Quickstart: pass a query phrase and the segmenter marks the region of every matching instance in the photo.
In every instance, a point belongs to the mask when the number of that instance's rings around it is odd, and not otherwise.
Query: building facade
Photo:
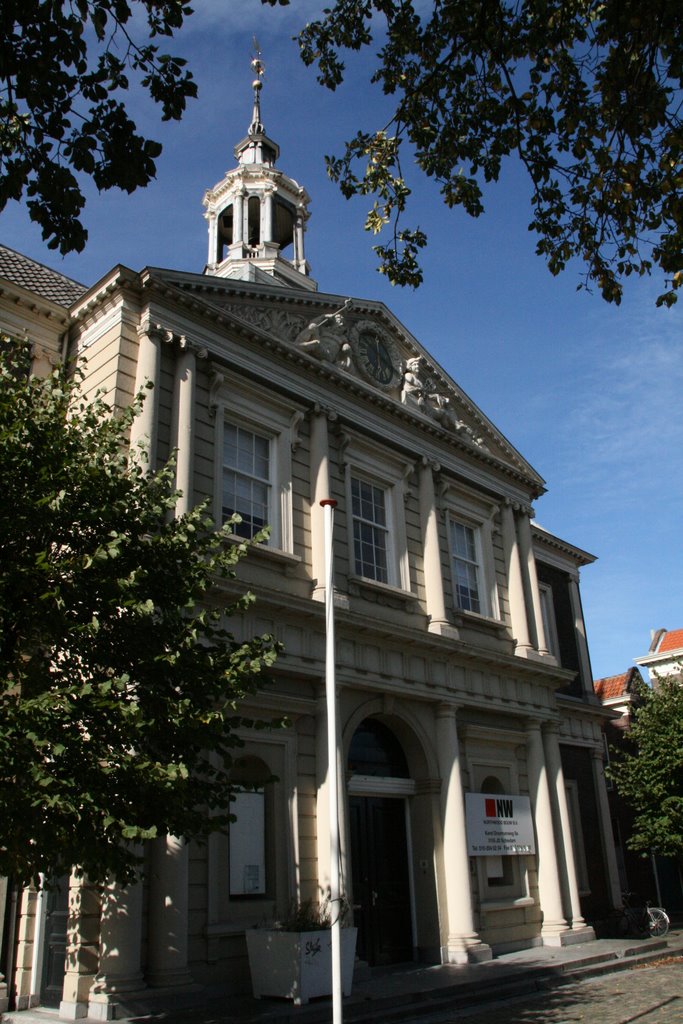
[[[603,771],[602,706],[593,692],[578,575],[594,558],[535,524],[531,505],[545,491],[542,479],[383,303],[319,291],[304,256],[307,192],[276,167],[278,149],[262,128],[258,87],[251,126],[235,150],[236,167],[205,196],[210,249],[205,273],[118,267],[87,290],[7,250],[0,250],[0,328],[31,340],[39,371],[64,358],[87,361],[87,390],[105,389],[115,405],[126,406],[147,381],[154,385],[133,428],[131,443],[145,442],[155,465],[175,452],[182,508],[208,498],[218,522],[238,511],[242,538],[270,525],[269,542],[252,546],[234,586],[251,588],[258,600],[232,627],[237,634],[272,633],[285,644],[272,685],[251,700],[254,716],[288,716],[289,729],[243,735],[245,746],[234,768],[237,820],[229,835],[215,835],[204,848],[168,835],[149,844],[146,877],[137,887],[97,889],[75,876],[56,893],[7,893],[4,965],[9,995],[18,1007],[53,1003],[65,1019],[86,1015],[108,1020],[125,1001],[198,984],[249,990],[244,930],[283,913],[293,899],[324,899],[330,875],[325,690],[325,585],[322,499],[336,500],[334,547],[341,871],[359,935],[358,955],[371,966],[399,962],[462,963],[529,946],[583,941],[621,900]]]

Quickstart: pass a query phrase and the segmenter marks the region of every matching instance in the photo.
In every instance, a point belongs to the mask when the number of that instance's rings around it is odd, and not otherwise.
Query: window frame
[[[292,451],[298,441],[298,427],[304,415],[303,407],[289,401],[285,402],[272,392],[243,378],[215,366],[209,402],[215,417],[214,448],[214,495],[213,510],[216,523],[223,523],[223,485],[224,463],[223,459],[225,423],[230,423],[269,441],[269,465],[270,470],[268,523],[271,533],[264,548],[294,554],[293,519]]]

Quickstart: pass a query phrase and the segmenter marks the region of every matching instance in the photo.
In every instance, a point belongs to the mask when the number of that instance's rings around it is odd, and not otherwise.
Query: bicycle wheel
[[[662,937],[666,935],[669,929],[669,919],[665,911],[660,908],[648,908],[649,930],[652,937]]]

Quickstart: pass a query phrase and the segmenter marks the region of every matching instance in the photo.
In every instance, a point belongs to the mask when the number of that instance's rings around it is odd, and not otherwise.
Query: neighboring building
[[[630,892],[640,899],[664,906],[670,914],[680,916],[683,912],[683,864],[679,858],[637,854],[628,849],[628,839],[632,832],[635,813],[613,785],[608,783],[610,811],[621,886],[624,891]],[[605,756],[609,760],[610,752],[622,749],[639,702],[638,689],[646,683],[638,668],[632,667],[624,673],[594,681],[594,690],[605,708],[614,713],[614,718],[604,720]],[[657,677],[675,677],[681,670],[680,660],[683,656],[683,630],[671,631],[660,630],[652,632],[651,656],[634,659],[638,664],[663,666],[656,669],[651,685],[657,686]]]
[[[270,542],[251,549],[239,572],[258,600],[232,628],[244,635],[271,631],[286,645],[272,686],[246,703],[257,717],[288,714],[291,729],[243,734],[246,746],[234,770],[236,787],[249,782],[257,791],[238,796],[236,825],[201,848],[167,836],[149,844],[146,881],[126,892],[115,886],[101,894],[72,877],[68,907],[55,896],[19,893],[5,960],[18,1006],[54,1002],[65,1019],[86,1013],[106,1020],[127,998],[148,999],[160,988],[220,983],[233,993],[249,989],[244,930],[284,911],[292,899],[324,896],[329,868],[326,765],[323,498],[337,499],[335,541],[336,669],[339,706],[340,803],[343,877],[359,931],[359,954],[371,965],[408,961],[461,963],[524,947],[582,941],[620,899],[603,768],[602,707],[594,694],[579,591],[579,573],[594,557],[533,524],[531,504],[545,491],[541,477],[382,303],[317,291],[303,252],[308,194],[274,165],[279,151],[263,130],[257,91],[252,125],[235,152],[238,166],[206,194],[210,255],[205,273],[117,267],[87,291],[6,250],[0,250],[0,328],[32,338],[41,367],[62,356],[87,359],[87,389],[103,388],[122,407],[148,379],[155,383],[130,440],[147,439],[155,463],[177,449],[177,480],[185,506],[208,497],[219,521],[239,510],[243,537],[271,523]],[[64,288],[57,300],[39,288],[45,277]],[[520,834],[501,841],[505,821]]]
[[[635,663],[648,669],[652,685],[656,688],[658,679],[676,679],[683,680],[683,629],[671,630],[659,629],[651,631],[651,641],[648,654],[634,659]]]
[[[657,884],[651,858],[633,852],[626,846],[633,827],[634,813],[626,802],[622,799],[613,783],[608,782],[608,792],[613,832],[621,887],[623,891],[633,893],[640,899],[658,903]],[[624,739],[632,722],[633,712],[638,702],[638,687],[645,682],[638,668],[632,667],[623,673],[594,681],[594,690],[604,706],[615,714],[613,718],[604,720],[605,759],[609,761],[611,751],[624,747]]]

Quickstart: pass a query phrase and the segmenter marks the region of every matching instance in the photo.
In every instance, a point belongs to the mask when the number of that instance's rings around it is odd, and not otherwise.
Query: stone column
[[[602,749],[592,749],[593,772],[598,809],[601,844],[603,853],[611,906],[615,908],[621,907],[623,903],[614,840],[609,803],[604,772],[604,762]]]
[[[439,469],[439,465],[423,458],[419,471],[419,501],[423,548],[424,581],[427,613],[429,617],[429,631],[458,638],[457,628],[448,622],[444,594],[438,524],[433,473]]]
[[[98,1020],[112,1020],[116,1015],[116,1004],[122,994],[139,991],[145,988],[141,966],[142,922],[142,886],[138,883],[125,887],[113,882],[106,886],[102,898],[99,969],[89,998],[88,1017]]]
[[[440,798],[445,886],[445,906],[440,914],[447,927],[446,947],[442,952],[443,963],[464,963],[491,959],[491,948],[481,941],[475,929],[469,870],[469,860],[466,836],[465,802],[462,785],[455,704],[439,704],[436,710],[437,755],[441,780],[441,794]]]
[[[148,469],[153,471],[156,461],[157,410],[161,353],[161,344],[166,332],[157,326],[147,324],[138,331],[138,355],[135,382],[135,393],[142,391],[145,396],[141,412],[132,422],[130,442],[132,450],[142,443],[146,446]],[[149,382],[154,386],[150,391],[146,386]]]
[[[592,672],[585,630],[585,626],[578,582],[577,578],[569,578],[569,592],[572,611],[574,619],[576,640],[580,666],[580,674],[583,693],[593,695]]]
[[[536,830],[539,899],[543,918],[541,935],[545,945],[563,945],[566,940],[567,926],[563,913],[552,810],[540,726],[539,721],[532,721],[527,726],[527,765],[530,795]]]
[[[172,434],[176,451],[176,486],[182,493],[176,505],[176,514],[181,515],[189,511],[194,505],[194,479],[193,474],[194,466],[195,398],[196,358],[192,345],[183,336],[180,340],[180,352],[177,358],[174,391],[173,420]]]
[[[532,633],[539,653],[543,655],[549,654],[543,619],[537,574],[535,556],[533,551],[530,518],[529,512],[521,511],[517,518],[517,524],[520,547],[520,553],[525,586],[530,598],[530,610],[532,618]]]
[[[86,878],[72,874],[69,886],[69,900],[67,924],[67,937],[64,981],[59,1013],[61,1019],[72,1020],[87,1016],[89,996],[99,964],[100,922],[101,911],[99,894]]]
[[[522,570],[513,509],[509,501],[504,501],[502,508],[502,532],[505,555],[508,585],[508,594],[512,631],[515,642],[515,653],[526,656],[532,648],[528,625]]]
[[[184,839],[168,835],[152,841],[149,891],[147,980],[150,985],[163,987],[186,985],[192,981],[188,968],[188,848]]]
[[[559,731],[557,723],[547,723],[542,731],[553,817],[557,827],[555,835],[559,860],[558,864],[561,874],[561,884],[564,900],[565,916],[570,923],[573,932],[581,931],[581,942],[596,938],[593,929],[588,927],[581,913],[579,890],[572,837],[572,828],[566,794],[559,742]]]
[[[330,496],[329,452],[328,433],[328,411],[316,406],[311,414],[310,469],[311,482],[310,503],[311,557],[312,562],[313,598],[320,601],[325,601],[325,561],[324,538],[324,520],[323,511],[319,503]]]

